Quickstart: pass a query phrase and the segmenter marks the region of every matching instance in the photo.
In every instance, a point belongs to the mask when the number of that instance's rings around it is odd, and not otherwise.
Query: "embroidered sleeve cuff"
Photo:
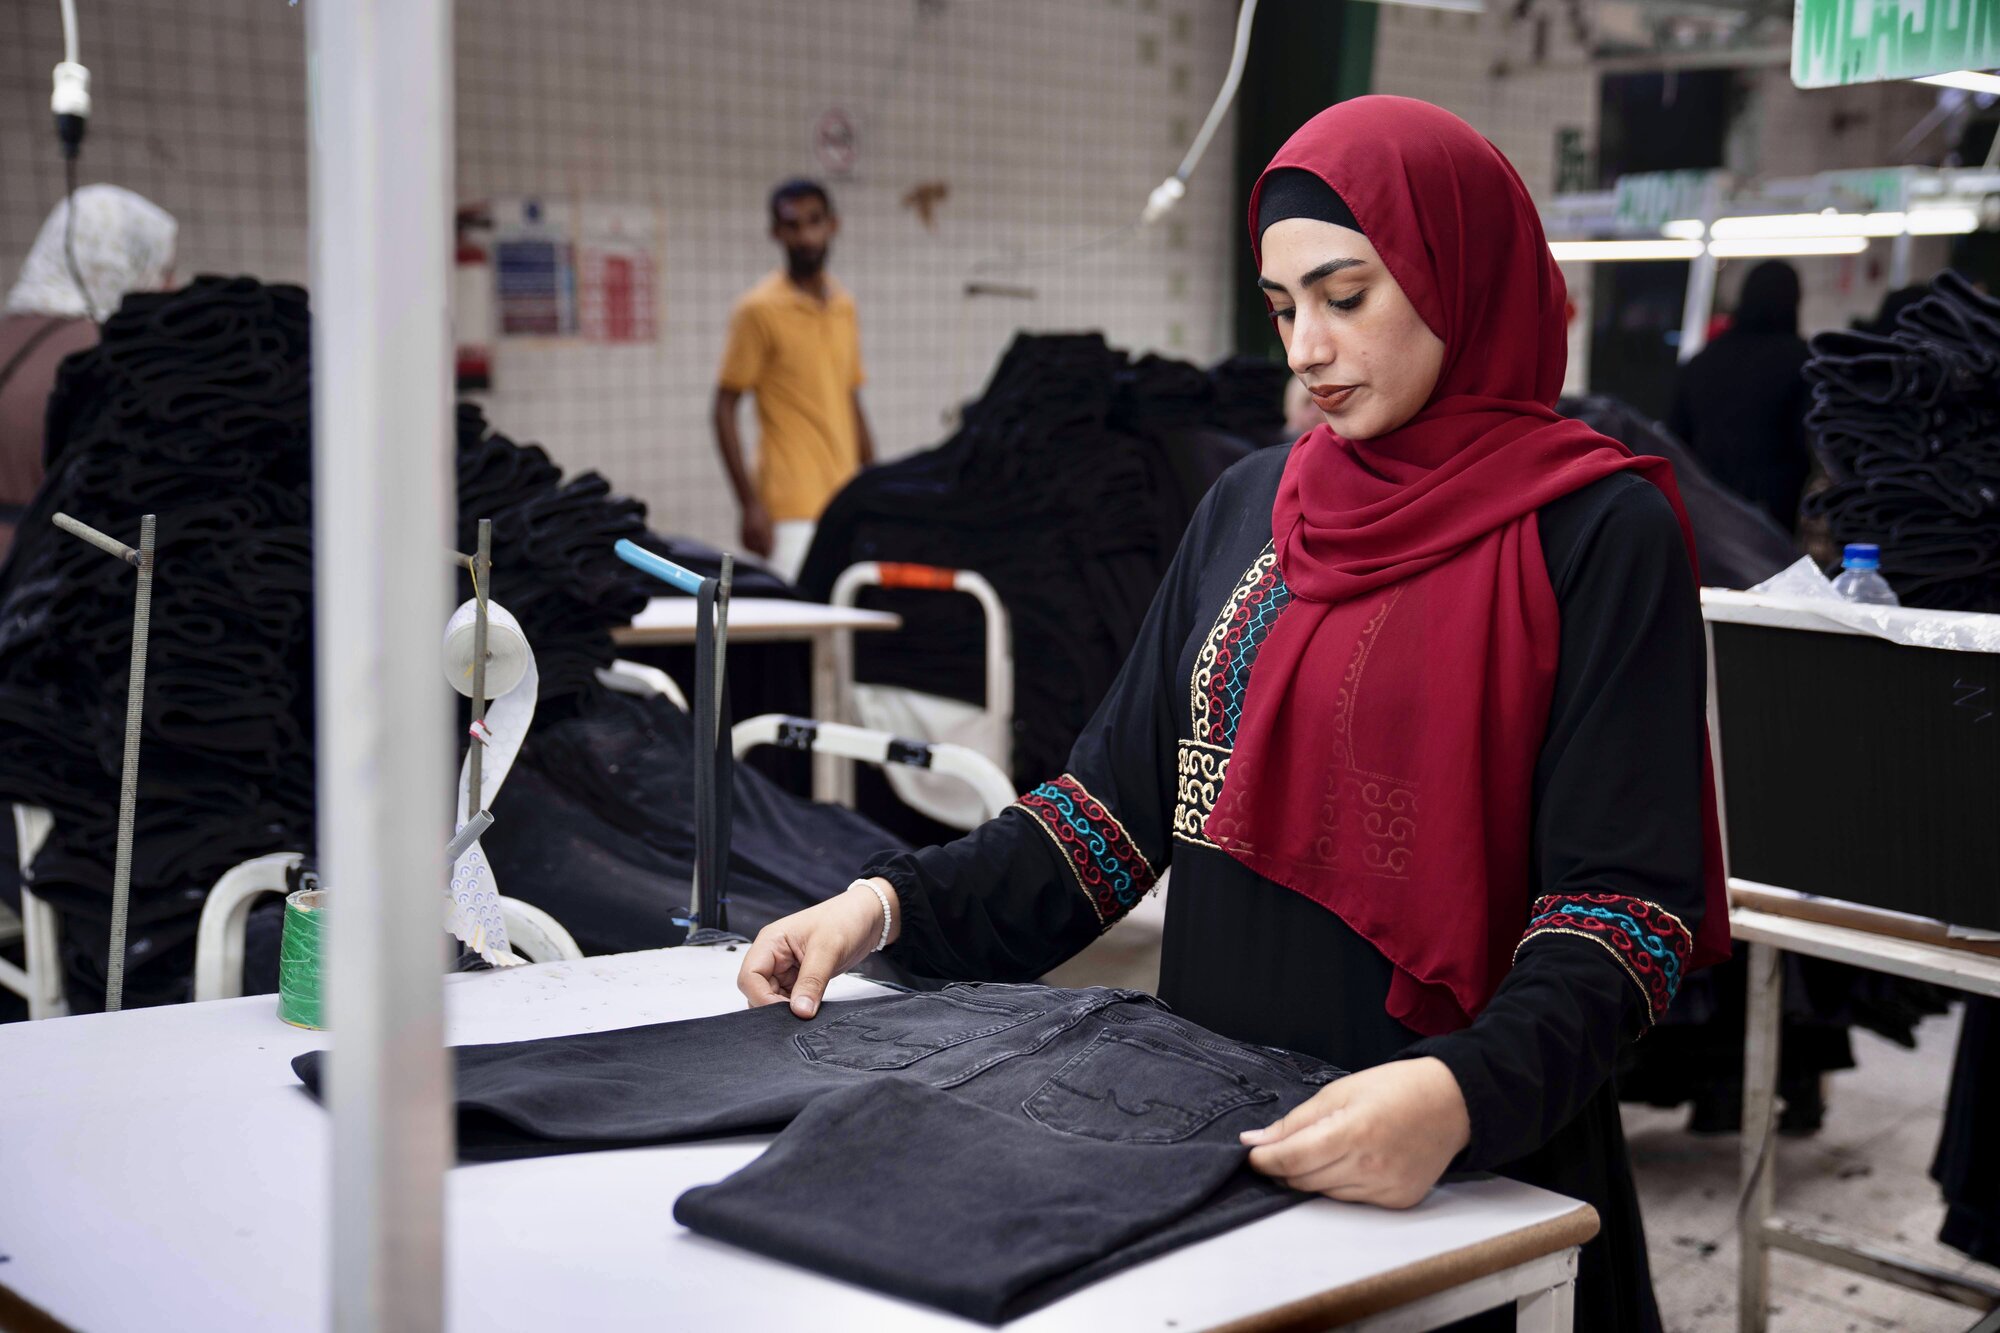
[[[1138,903],[1159,876],[1112,812],[1071,775],[1066,774],[1021,796],[1015,806],[1030,816],[1053,842],[1070,870],[1073,881],[1091,905],[1101,926],[1109,926]]]
[[[1692,950],[1691,935],[1678,917],[1657,904],[1625,895],[1609,894],[1546,895],[1534,904],[1534,914],[1515,955],[1539,937],[1560,934],[1588,939],[1606,950],[1638,988],[1646,1006],[1648,1024],[1656,1023],[1665,1013],[1688,966]]]

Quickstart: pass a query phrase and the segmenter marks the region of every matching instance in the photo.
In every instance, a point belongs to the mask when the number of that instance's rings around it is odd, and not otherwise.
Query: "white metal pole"
[[[1912,263],[1913,237],[1906,231],[1894,237],[1891,247],[1891,263],[1888,280],[1889,291],[1896,291],[1909,285]]]
[[[1718,262],[1705,244],[1703,249],[1691,262],[1684,302],[1683,322],[1677,360],[1683,364],[1692,359],[1706,344],[1708,326],[1713,313],[1715,286]],[[1704,194],[1701,219],[1705,236],[1720,211],[1721,183],[1719,174],[1711,177]]]
[[[331,910],[327,990],[334,1047],[329,1082],[333,1129],[331,1327],[339,1333],[439,1330],[443,1317],[443,1177],[451,1155],[447,1066],[442,1049],[443,895],[453,787],[446,691],[437,669],[438,639],[450,609],[449,570],[437,554],[452,544],[451,368],[447,296],[453,197],[451,0],[317,0],[308,7],[314,377],[318,838]]]

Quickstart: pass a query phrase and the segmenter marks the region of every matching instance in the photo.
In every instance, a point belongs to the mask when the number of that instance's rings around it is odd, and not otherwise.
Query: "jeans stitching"
[[[1276,1094],[1251,1082],[1241,1073],[1206,1057],[1199,1052],[1175,1051],[1156,1038],[1149,1038],[1143,1033],[1109,1030],[1099,1033],[1081,1052],[1074,1056],[1022,1103],[1023,1114],[1055,1132],[1107,1142],[1132,1143],[1171,1143],[1185,1141],[1230,1112],[1262,1102],[1277,1100]],[[1150,1100],[1179,1113],[1193,1123],[1179,1133],[1167,1138],[1122,1137],[1110,1138],[1057,1124],[1036,1109],[1036,1104],[1056,1086],[1076,1097],[1090,1100],[1089,1095],[1064,1082],[1066,1076],[1114,1043],[1140,1047],[1163,1059],[1180,1061],[1222,1076],[1237,1086],[1233,1093],[1216,1099],[1216,1105],[1196,1110],[1157,1097]]]

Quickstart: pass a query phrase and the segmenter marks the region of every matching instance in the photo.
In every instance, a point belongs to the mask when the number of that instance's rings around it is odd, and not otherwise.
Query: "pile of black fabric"
[[[33,886],[61,914],[66,965],[82,990],[102,996],[135,584],[131,568],[50,525],[59,510],[131,543],[143,512],[159,515],[126,987],[128,1004],[175,997],[190,974],[194,925],[206,888],[237,860],[311,843],[312,671],[308,312],[301,289],[204,278],[180,293],[131,296],[105,324],[101,344],[64,362],[48,411],[47,479],[27,512],[0,582],[0,798],[49,808],[55,829],[34,865]]]
[[[1284,367],[1246,357],[1226,361],[1211,371],[1152,355],[1135,361],[1094,334],[1019,336],[1005,355],[980,399],[966,409],[961,427],[939,447],[863,472],[838,495],[823,516],[798,584],[805,595],[824,601],[842,569],[863,560],[902,561],[976,570],[994,584],[1011,617],[1016,674],[1014,778],[1025,783],[1061,771],[1073,741],[1118,671],[1198,500],[1228,465],[1280,437]],[[856,648],[856,678],[983,703],[983,619],[969,598],[931,592],[868,593],[863,604],[902,613],[907,629],[896,636],[861,636]]]
[[[202,278],[180,292],[131,296],[106,324],[100,345],[65,362],[49,411],[49,473],[0,576],[0,799],[49,807],[55,830],[33,866],[33,888],[59,911],[72,1006],[93,1008],[102,998],[134,581],[129,567],[51,527],[58,510],[129,540],[143,512],[158,514],[157,559],[138,804],[126,1001],[133,1006],[188,998],[196,921],[207,890],[230,866],[261,853],[314,849],[310,351],[305,292],[243,279]],[[691,862],[691,803],[683,798],[692,728],[676,710],[610,694],[595,677],[614,658],[610,634],[662,587],[612,554],[621,536],[649,544],[642,507],[588,472],[566,482],[544,452],[494,433],[476,408],[462,407],[457,420],[460,549],[472,550],[478,518],[494,520],[495,595],[524,625],[542,673],[536,728],[495,808],[499,824],[486,842],[504,891],[579,918],[578,937],[601,950],[674,942],[661,923],[685,906]],[[740,926],[754,926],[846,884],[850,868],[894,840],[845,812],[800,814],[801,803],[739,769],[738,805]],[[612,875],[599,842],[610,828],[623,838]]]
[[[1625,445],[1635,453],[1666,458],[1671,464],[1693,530],[1702,583],[1709,586],[1741,589],[1751,587],[1783,569],[1798,557],[1790,538],[1762,509],[1716,480],[1689,448],[1662,425],[1622,401],[1604,394],[1561,399],[1556,410]]]
[[[1892,333],[1832,332],[1815,336],[1806,373],[1815,389],[1808,425],[1832,485],[1808,499],[1806,513],[1826,518],[1837,541],[1880,544],[1883,573],[1905,604],[1957,610],[2000,612],[2000,304],[1958,273],[1945,272],[1926,295],[1901,307]]]

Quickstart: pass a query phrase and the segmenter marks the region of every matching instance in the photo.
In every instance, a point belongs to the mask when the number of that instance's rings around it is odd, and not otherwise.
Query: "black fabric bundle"
[[[1905,604],[1952,610],[2000,612],[2000,304],[1958,273],[1947,271],[1934,282],[1928,294],[1901,307],[1892,333],[1832,332],[1815,336],[1806,373],[1815,388],[1808,424],[1832,485],[1806,501],[1808,516],[1825,516],[1838,542],[1874,542],[1882,548],[1882,571]]]
[[[683,941],[694,859],[694,736],[691,718],[664,698],[606,694],[573,716],[545,725],[540,715],[494,807],[496,823],[482,840],[505,894],[527,897],[556,916],[589,954],[673,945]],[[749,935],[774,920],[844,890],[872,851],[901,844],[852,810],[796,798],[745,765],[736,765],[733,776],[728,918],[731,929]]]
[[[1228,465],[1280,436],[1284,367],[1241,357],[1209,370],[1155,356],[1133,360],[1095,334],[1020,335],[1005,354],[981,398],[966,408],[961,428],[939,447],[863,472],[836,497],[822,518],[798,584],[805,596],[824,601],[843,568],[867,560],[914,562],[978,571],[993,583],[1011,616],[1016,677],[1013,776],[1024,783],[1060,771],[1076,735],[1110,686],[1200,497]],[[864,595],[864,604],[902,613],[907,629],[894,636],[859,636],[855,677],[983,703],[983,618],[969,598],[936,592],[890,591]]]
[[[1604,394],[1561,399],[1556,410],[1625,445],[1637,454],[1664,457],[1672,464],[1694,535],[1701,579],[1705,585],[1743,590],[1782,570],[1798,557],[1791,539],[1763,510],[1717,481],[1687,446],[1664,427],[1623,402]]]
[[[135,586],[132,568],[52,527],[49,516],[62,510],[125,541],[135,541],[141,513],[158,514],[157,557],[138,805],[126,994],[128,1005],[185,997],[196,918],[207,887],[234,862],[269,851],[311,846],[312,702],[309,318],[302,290],[206,277],[179,293],[132,295],[105,324],[101,344],[64,362],[49,407],[46,481],[29,508],[0,581],[0,798],[50,808],[55,828],[34,866],[34,887],[62,916],[65,961],[83,1006],[102,994]]]
[[[72,1006],[94,1008],[103,988],[134,587],[130,568],[50,525],[57,510],[130,540],[144,511],[158,514],[157,558],[138,803],[126,1000],[129,1006],[188,998],[196,922],[208,888],[235,863],[264,853],[315,848],[310,362],[307,298],[301,289],[205,276],[179,292],[130,296],[104,327],[102,343],[64,363],[49,409],[49,472],[0,575],[0,799],[49,807],[55,829],[33,866],[33,887],[59,911]],[[479,518],[494,520],[494,595],[524,626],[541,673],[536,729],[495,809],[501,823],[485,842],[504,891],[590,921],[576,935],[601,950],[674,942],[670,915],[684,909],[692,829],[691,803],[672,794],[687,779],[689,723],[662,700],[644,726],[594,676],[614,658],[610,630],[629,621],[661,587],[613,555],[619,537],[658,547],[644,527],[644,508],[589,472],[566,481],[544,451],[495,434],[475,407],[457,413],[458,547],[473,550]],[[737,920],[752,928],[801,904],[802,885],[838,889],[848,868],[894,840],[850,814],[814,822],[754,773],[737,774],[738,841],[785,849],[750,857]],[[823,836],[807,850],[793,851],[798,820]],[[613,731],[623,740],[613,761],[593,758]],[[562,776],[536,771],[546,754]]]

